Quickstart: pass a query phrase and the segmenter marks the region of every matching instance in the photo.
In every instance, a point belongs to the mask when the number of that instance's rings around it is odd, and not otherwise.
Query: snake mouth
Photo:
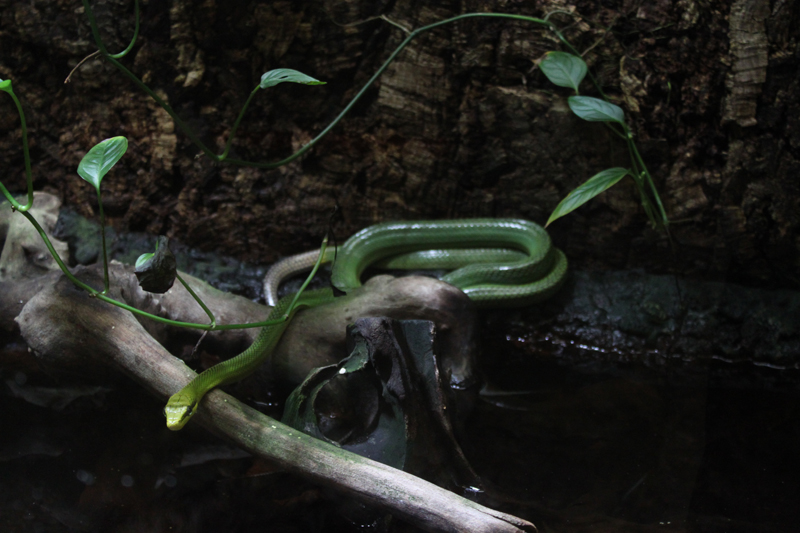
[[[194,412],[194,405],[168,405],[164,409],[164,414],[166,418],[166,424],[169,429],[175,431],[182,429],[190,419]]]

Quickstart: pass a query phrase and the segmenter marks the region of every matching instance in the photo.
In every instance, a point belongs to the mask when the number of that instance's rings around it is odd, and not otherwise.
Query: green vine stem
[[[211,311],[202,300],[182,277],[176,272],[176,277],[179,281],[205,312],[211,321],[210,324],[213,330],[216,324],[216,319]]]
[[[135,0],[135,27],[133,36],[129,44],[126,49],[121,52],[117,54],[111,54],[110,57],[117,59],[122,58],[130,52],[134,45],[137,39],[139,30],[140,17],[139,4],[139,0]]]
[[[564,14],[572,16],[576,16],[574,13],[563,10],[555,10],[548,13],[543,20],[548,24],[548,27],[569,50],[575,55],[579,57],[583,55],[576,49],[573,46],[563,35],[554,24],[550,23],[549,20],[550,16],[557,14]],[[594,86],[603,99],[607,101],[609,100],[598,81],[589,69],[587,73]]]
[[[661,218],[661,225],[667,233],[669,235],[668,225],[669,221],[653,180],[635,144],[631,139],[629,142],[635,158],[638,162],[641,168],[657,204]]]
[[[248,98],[242,108],[232,128],[223,153],[218,158],[219,162],[226,159],[230,150],[235,134],[244,115],[251,101],[260,88],[260,86],[256,86],[251,92]]]
[[[566,47],[576,55],[581,56],[557,28],[548,20],[552,12],[544,19],[528,16],[504,13],[467,13],[436,22],[410,31],[403,28],[407,36],[346,106],[315,138],[288,157],[276,162],[262,163],[227,158],[233,138],[248,106],[259,86],[252,91],[235,121],[222,155],[213,153],[180,118],[167,103],[117,60],[125,56],[134,46],[139,31],[139,3],[135,0],[136,25],[133,38],[127,48],[119,54],[109,54],[103,42],[88,0],[82,0],[94,38],[101,55],[131,80],[162,107],[194,144],[213,160],[219,162],[224,160],[237,165],[264,168],[276,168],[295,160],[309,150],[338,124],[406,46],[416,37],[435,28],[469,18],[499,18],[525,21],[543,26],[552,31]],[[282,318],[247,324],[216,325],[213,315],[182,279],[179,280],[195,298],[211,319],[211,324],[202,324],[174,321],[139,310],[107,296],[109,284],[104,231],[103,236],[104,264],[104,290],[100,292],[82,282],[70,272],[53,247],[49,239],[33,216],[27,212],[33,204],[32,182],[26,125],[22,108],[12,89],[10,80],[0,80],[0,89],[9,93],[16,105],[21,119],[23,146],[28,194],[28,203],[22,206],[0,182],[0,189],[14,208],[22,213],[36,229],[64,274],[76,285],[99,299],[155,321],[175,326],[205,330],[241,329],[275,324],[285,321],[302,293],[318,269],[323,253]],[[643,181],[647,182],[655,197],[664,227],[668,221],[651,176],[633,142],[631,133],[626,128],[625,135],[631,156],[635,179],[641,195],[644,207],[651,221],[657,224]],[[590,78],[603,98],[608,100],[597,80],[589,71]],[[322,244],[322,253],[327,245],[327,235]],[[103,225],[103,210],[100,202],[100,218]]]
[[[321,245],[318,258],[311,272],[308,276],[295,295],[287,310],[283,316],[284,319],[288,319],[298,300],[316,273],[323,261],[328,243],[328,235],[326,234]]]
[[[294,306],[301,293],[306,287],[318,270],[327,246],[327,235],[323,241],[320,257],[285,314],[280,318],[251,323],[237,324],[206,324],[177,321],[155,315],[118,301],[106,295],[78,279],[68,268],[54,248],[48,236],[33,216],[28,211],[20,211],[36,229],[49,251],[64,274],[74,285],[88,292],[91,296],[140,316],[168,325],[185,328],[205,330],[221,330],[244,329],[274,325],[287,321],[289,313]]]
[[[109,54],[99,34],[99,30],[92,10],[88,3],[88,0],[83,0],[84,9],[86,13],[94,38],[100,52],[104,57],[117,59],[123,57],[128,54],[133,47],[138,36],[140,12],[139,9],[139,1],[135,0],[135,29],[133,37],[127,48],[118,54]]]
[[[169,105],[129,70],[116,60],[122,55],[109,55],[101,38],[88,0],[82,0],[87,14],[94,38],[103,56],[161,106],[171,117],[175,123],[206,156],[217,162],[227,161],[235,165],[269,169],[279,167],[289,163],[300,157],[313,147],[338,124],[410,42],[419,35],[435,28],[469,18],[499,18],[523,21],[543,26],[553,32],[566,48],[576,55],[582,56],[549,19],[553,15],[563,11],[554,11],[541,18],[505,13],[466,13],[420,27],[415,30],[409,30],[384,17],[380,18],[405,32],[406,37],[352,99],[332,121],[308,143],[286,158],[270,163],[256,162],[228,157],[235,134],[248,107],[260,86],[254,87],[238,115],[229,135],[223,152],[218,156],[200,140],[194,132],[177,114]],[[630,131],[619,132],[612,127],[612,131],[625,140],[631,153],[632,168],[646,214],[653,225],[662,227],[668,233],[668,219],[652,178],[633,141]],[[602,98],[608,102],[608,97],[592,72],[588,71],[589,78]],[[655,199],[656,206],[653,206],[645,187],[645,180]],[[136,23],[138,32],[139,16],[137,0],[136,7]],[[657,207],[660,216],[656,217],[653,207]]]
[[[321,260],[317,263],[297,294],[283,317],[254,323],[217,325],[213,314],[184,280],[178,276],[178,278],[187,290],[204,310],[211,320],[211,324],[203,324],[170,320],[138,309],[116,300],[107,295],[110,285],[108,267],[104,212],[99,186],[97,189],[103,253],[104,281],[103,291],[99,291],[78,279],[69,269],[54,248],[49,238],[37,221],[29,211],[33,204],[33,189],[26,120],[20,101],[13,92],[11,80],[0,80],[0,90],[9,94],[14,102],[20,117],[27,189],[27,204],[21,204],[0,181],[0,190],[9,202],[13,210],[19,211],[32,225],[40,236],[62,272],[74,285],[88,292],[91,296],[136,314],[158,322],[179,327],[209,330],[243,329],[277,324],[287,320],[299,297],[318,270]],[[138,0],[136,0],[136,28],[134,36],[128,47],[121,54],[109,55],[99,36],[92,12],[84,0],[87,11],[101,54],[117,64],[120,68],[125,69],[114,58],[122,57],[131,50],[138,34],[139,22],[139,11]],[[158,101],[161,100],[139,81],[140,85]],[[323,253],[327,245],[327,235],[322,246]],[[242,119],[240,115],[237,124]]]
[[[101,237],[103,257],[104,277],[104,288],[102,292],[103,296],[107,294],[109,289],[109,282],[108,263],[107,254],[106,237],[105,220],[100,189],[98,186],[97,191],[97,197],[99,208],[99,214],[101,230]]]
[[[0,89],[10,95],[16,106],[20,118],[24,160],[26,182],[27,188],[27,203],[23,205],[17,200],[0,181],[0,190],[10,203],[13,209],[22,212],[26,212],[33,206],[33,191],[32,176],[27,134],[27,127],[24,112],[20,102],[13,91],[11,80],[0,80]]]
[[[640,194],[644,210],[654,228],[662,228],[669,237],[669,221],[658,193],[652,178],[633,140],[633,135],[626,125],[625,130],[627,144],[629,151],[633,176]],[[647,191],[649,187],[655,201],[654,206]],[[656,214],[655,208],[659,213]]]
[[[154,100],[168,113],[175,123],[204,154],[216,162],[227,161],[235,165],[269,169],[279,167],[289,163],[300,157],[314,146],[337,125],[389,66],[403,49],[417,36],[432,29],[464,19],[480,17],[485,18],[502,18],[530,22],[544,26],[553,31],[561,41],[574,50],[553,24],[547,20],[528,16],[504,13],[469,13],[456,16],[424,26],[410,32],[407,36],[339,114],[314,138],[290,156],[276,162],[266,163],[227,158],[233,135],[244,113],[258,87],[251,93],[238,117],[229,137],[225,150],[220,156],[207,147],[169,105],[129,70],[108,53],[102,40],[88,0],[82,0],[92,31],[96,43],[102,55],[114,66]]]

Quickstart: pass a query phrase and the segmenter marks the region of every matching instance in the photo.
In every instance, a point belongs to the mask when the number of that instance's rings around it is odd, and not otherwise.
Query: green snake
[[[240,380],[255,371],[273,352],[282,334],[297,311],[332,301],[335,293],[348,293],[360,286],[361,275],[368,266],[396,269],[443,269],[452,270],[440,279],[461,289],[479,307],[521,307],[541,301],[555,293],[564,281],[567,269],[567,260],[563,253],[553,246],[545,229],[529,221],[514,219],[463,219],[459,220],[384,223],[371,226],[355,234],[336,250],[328,249],[322,262],[330,262],[335,257],[331,278],[332,288],[304,291],[290,310],[293,294],[275,302],[277,287],[281,279],[315,262],[320,252],[311,252],[283,260],[272,268],[265,281],[268,302],[274,305],[268,319],[277,319],[289,312],[285,321],[262,328],[253,344],[242,353],[204,371],[169,399],[165,408],[168,428],[180,430],[196,411],[203,396],[213,388]]]

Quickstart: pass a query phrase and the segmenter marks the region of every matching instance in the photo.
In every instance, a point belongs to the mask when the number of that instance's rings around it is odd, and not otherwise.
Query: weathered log
[[[292,429],[243,404],[226,393],[218,390],[208,394],[195,418],[199,424],[250,452],[268,459],[291,471],[365,503],[390,512],[396,516],[429,531],[514,532],[535,531],[535,527],[527,521],[486,508],[406,473],[342,450]],[[107,304],[78,289],[63,276],[52,274],[45,279],[35,294],[29,294],[17,319],[21,334],[35,354],[54,367],[59,362],[104,364],[129,376],[151,392],[164,399],[185,385],[195,374],[161,345],[131,313]],[[101,279],[98,268],[79,269],[77,274],[84,282],[99,285]],[[112,264],[113,278],[118,281],[125,273],[126,268]],[[115,297],[120,298],[131,289],[113,283]],[[16,292],[1,290],[0,305],[6,307],[6,294],[16,296]],[[173,298],[181,298],[182,288],[175,287]],[[36,287],[30,282],[25,288],[36,291]]]
[[[13,212],[9,203],[4,200],[0,204],[0,242],[5,241],[0,254],[0,281],[36,278],[50,271],[58,270],[58,266],[42,239],[25,218]],[[34,195],[34,202],[29,212],[39,223],[47,235],[51,237],[58,218],[62,199],[48,193],[36,191]],[[68,249],[65,243],[51,239],[54,248],[64,261],[68,261]]]

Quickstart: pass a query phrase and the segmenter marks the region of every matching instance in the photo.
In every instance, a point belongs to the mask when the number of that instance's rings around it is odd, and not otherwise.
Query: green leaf
[[[581,82],[586,75],[588,70],[586,63],[579,57],[575,55],[563,52],[552,51],[547,53],[545,59],[540,62],[539,66],[549,81],[558,86],[572,88],[578,93],[578,88]]]
[[[13,93],[11,80],[4,80],[0,79],[0,90],[5,91],[3,92]]]
[[[138,257],[135,263],[135,268],[138,268],[153,257],[156,254],[152,253],[144,253]]]
[[[144,264],[144,263],[152,258],[158,251],[159,245],[162,241],[161,237],[156,241],[155,248],[155,252],[141,254],[137,259],[134,266],[137,268]],[[166,239],[166,237],[163,238]]]
[[[101,181],[108,172],[119,160],[123,156],[127,149],[128,143],[125,137],[119,136],[102,141],[89,150],[80,163],[77,171],[81,178],[90,183],[99,191]]]
[[[290,69],[277,69],[266,72],[262,75],[260,83],[260,88],[265,89],[276,85],[283,82],[290,82],[311,85],[321,85],[327,83],[315,79],[298,71]]]
[[[629,173],[628,169],[620,167],[614,167],[600,172],[572,191],[557,205],[547,222],[546,226],[555,220],[571,212],[612,186]]]
[[[604,100],[592,97],[584,96],[572,96],[568,98],[569,106],[573,112],[581,118],[588,121],[613,122],[624,124],[624,113],[621,108]]]

